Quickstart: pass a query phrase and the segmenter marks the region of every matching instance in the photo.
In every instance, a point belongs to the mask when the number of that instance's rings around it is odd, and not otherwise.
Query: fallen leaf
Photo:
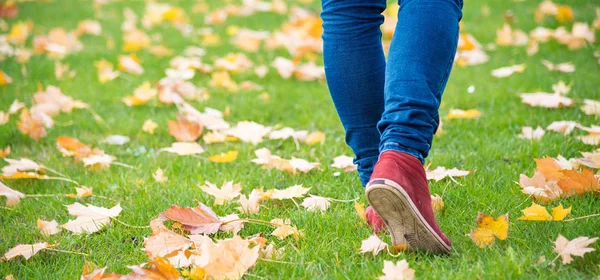
[[[168,209],[161,213],[161,216],[174,221],[181,223],[187,231],[188,230],[192,234],[213,234],[217,232],[223,222],[216,215],[209,207],[199,202],[199,206],[192,208],[183,208],[176,205],[173,205]]]
[[[241,206],[237,209],[241,211],[241,212],[255,214],[259,212],[260,202],[263,198],[263,193],[262,191],[258,189],[254,189],[247,198],[245,195],[241,194],[238,201],[239,202]]]
[[[431,201],[433,210],[436,211],[440,211],[443,209],[444,205],[444,203],[442,199],[439,195],[435,194],[436,195],[430,195],[431,197]]]
[[[125,56],[123,55],[118,57],[118,65],[119,69],[128,73],[136,75],[140,75],[144,73],[144,69],[143,68],[140,64],[138,58],[133,54]]]
[[[174,232],[167,229],[163,224],[163,219],[158,218],[151,221],[150,225],[152,230],[152,235],[148,237],[144,238],[143,249],[145,251],[149,258],[153,259],[157,257],[163,257],[179,250],[184,250],[188,248],[193,244],[191,240]]]
[[[295,185],[288,188],[282,190],[276,189],[274,189],[272,194],[270,197],[271,199],[275,199],[279,200],[297,198],[303,197],[310,189],[311,188],[306,188],[302,187],[302,184],[298,185]]]
[[[3,159],[9,164],[9,165],[2,167],[3,176],[4,175],[8,175],[8,176],[22,172],[31,171],[39,172],[41,169],[40,165],[30,159],[22,158],[18,160],[6,158]]]
[[[5,196],[6,198],[6,205],[9,206],[15,206],[19,204],[21,198],[23,198],[26,196],[22,193],[11,189],[5,185],[0,181],[0,196]]]
[[[156,97],[158,93],[157,89],[153,87],[150,83],[146,81],[135,89],[134,88],[133,95],[124,97],[122,100],[127,106],[136,106],[145,104],[155,97]]]
[[[176,268],[164,259],[160,257],[156,257],[151,261],[142,265],[130,267],[133,271],[133,272],[123,277],[125,279],[145,279],[176,280],[181,279],[180,274]]]
[[[543,137],[545,133],[544,129],[542,129],[539,125],[535,130],[531,127],[526,126],[522,127],[522,132],[518,136],[519,138],[524,139],[531,140],[535,140],[539,141]]]
[[[200,123],[192,122],[179,115],[177,121],[168,121],[169,134],[176,138],[177,142],[193,142],[197,140],[201,135],[203,131],[203,127]]]
[[[587,115],[591,115],[600,116],[600,102],[595,100],[586,99],[584,100],[584,104],[580,109]]]
[[[557,108],[566,107],[570,107],[574,105],[572,99],[563,96],[558,93],[550,93],[538,92],[536,93],[525,93],[520,95],[522,102],[530,106],[534,107]]]
[[[360,204],[356,201],[355,200],[354,207],[357,213],[363,222],[367,223],[367,220],[365,212],[364,204],[362,203],[360,203]]]
[[[548,130],[563,134],[564,135],[568,135],[573,131],[575,127],[579,127],[580,125],[579,123],[572,121],[555,121],[546,127],[546,130]]]
[[[572,62],[568,62],[557,64],[556,65],[547,60],[541,60],[541,63],[550,71],[557,71],[566,73],[570,73],[575,71],[575,67],[573,63]]]
[[[435,170],[430,170],[426,169],[426,176],[428,180],[435,180],[436,182],[441,180],[445,178],[449,178],[453,179],[455,177],[464,177],[472,173],[472,171],[460,170],[456,168],[448,169],[442,166],[438,166]]]
[[[554,221],[562,221],[571,211],[572,206],[566,209],[563,208],[562,204],[561,204],[558,206],[553,208],[552,211],[552,216]]]
[[[21,244],[14,247],[7,251],[4,255],[3,259],[8,260],[14,259],[19,256],[23,256],[27,260],[37,253],[41,250],[54,247],[58,245],[58,244],[53,245],[46,242],[41,243],[29,244]]]
[[[17,122],[17,126],[22,133],[28,136],[37,141],[41,141],[41,138],[45,137],[47,134],[43,120],[38,117],[32,116],[27,108],[24,108],[21,112],[20,116],[20,120]]]
[[[591,238],[583,236],[574,239],[570,241],[563,236],[559,234],[559,235],[555,242],[555,252],[559,254],[562,259],[562,264],[570,264],[573,260],[572,256],[578,256],[583,257],[585,253],[591,252],[596,250],[593,248],[589,248],[588,246],[598,240],[598,238]]]
[[[322,143],[325,139],[325,134],[321,132],[317,131],[309,133],[305,139],[305,143],[309,145],[313,145],[318,143]]]
[[[98,231],[104,227],[110,224],[110,218],[114,218],[118,216],[122,210],[119,204],[110,209],[91,205],[85,206],[79,203],[76,203],[66,206],[70,214],[76,217],[75,221],[74,219],[61,226],[64,228],[76,234],[89,233],[93,233]]]
[[[153,179],[154,178],[156,182],[161,183],[163,183],[167,181],[168,179],[168,177],[164,175],[164,173],[162,169],[160,168],[158,168],[153,175]]]
[[[276,236],[283,240],[284,239],[288,236],[293,236],[297,241],[302,235],[302,233],[295,227],[297,226],[292,226],[290,220],[288,219],[284,220],[280,219],[274,219],[270,221],[271,223],[277,225],[277,227],[272,233],[273,236]]]
[[[176,143],[172,143],[171,147],[161,148],[160,151],[164,151],[177,154],[182,156],[189,155],[200,154],[204,152],[204,150],[198,143],[194,142],[174,142]]]
[[[384,260],[384,266],[383,271],[384,275],[378,277],[378,280],[413,280],[414,276],[415,270],[410,268],[408,262],[404,259],[399,261],[395,264],[391,261]]]
[[[224,203],[237,197],[240,195],[241,188],[242,188],[240,184],[234,184],[233,181],[225,182],[220,189],[215,185],[207,181],[206,181],[204,186],[200,186],[200,189],[206,193],[215,197],[214,205],[223,205]]]
[[[244,229],[244,221],[240,219],[240,217],[236,214],[230,214],[223,217],[220,217],[220,219],[223,223],[220,228],[221,231],[226,232],[230,232],[234,234],[235,236],[243,227]]]
[[[195,261],[196,265],[204,270],[205,276],[203,277],[217,280],[232,279],[239,279],[245,274],[247,270],[254,266],[259,256],[260,245],[250,248],[251,242],[236,235],[232,238],[218,240],[216,244],[211,241],[203,242],[199,249],[200,255]]]
[[[499,216],[496,220],[492,217],[487,215],[479,212],[476,220],[478,227],[473,230],[469,235],[469,236],[478,247],[482,248],[493,245],[496,239],[505,240],[508,236],[508,231],[509,221],[508,214],[503,215]]]
[[[450,110],[448,114],[448,120],[455,119],[478,119],[481,114],[480,110],[474,109],[465,110],[457,109],[450,109]]]
[[[9,146],[5,147],[4,149],[0,149],[0,158],[5,158],[10,155],[11,151],[11,147]]]
[[[544,221],[549,221],[553,220],[553,216],[549,214],[547,210],[543,207],[533,202],[531,206],[521,210],[523,212],[523,216],[518,218],[518,220],[523,220]]]
[[[145,121],[142,127],[142,131],[146,132],[150,134],[154,134],[154,132],[158,126],[158,124],[153,121],[154,120],[149,119]]]
[[[112,145],[118,145],[120,146],[130,142],[130,138],[128,136],[118,135],[111,135],[107,137],[101,142]]]
[[[59,233],[61,229],[58,227],[58,223],[54,220],[50,221],[46,221],[39,219],[37,221],[37,227],[43,235],[47,236],[52,235]]]
[[[331,167],[344,169],[345,172],[352,172],[357,170],[357,166],[358,165],[354,164],[354,160],[353,157],[345,156],[346,155],[343,155],[336,157],[332,160],[334,160],[333,164],[331,164]]]
[[[222,153],[211,156],[208,157],[208,160],[212,162],[221,163],[227,163],[232,162],[236,159],[238,155],[238,151],[234,150],[232,150],[224,153]]]
[[[81,198],[88,197],[92,196],[93,188],[84,186],[80,186],[82,187],[75,187],[76,191],[76,193],[74,194],[66,194],[67,197],[74,198]]]
[[[503,67],[496,69],[492,70],[491,75],[497,78],[501,78],[510,76],[514,74],[515,73],[519,73],[524,71],[526,67],[525,64],[519,64],[511,66]]]
[[[370,237],[362,241],[361,244],[360,252],[363,253],[371,253],[375,256],[376,255],[380,252],[388,247],[388,244],[387,244],[380,239],[377,235],[371,235]]]
[[[310,197],[305,198],[301,205],[304,207],[309,211],[313,212],[319,210],[324,213],[330,205],[331,199],[329,198],[317,196],[310,195]]]

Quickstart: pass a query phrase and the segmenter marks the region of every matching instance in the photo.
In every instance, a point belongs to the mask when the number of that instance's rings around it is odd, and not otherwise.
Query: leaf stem
[[[247,222],[251,223],[264,224],[269,225],[274,227],[278,227],[280,225],[265,221],[256,219],[246,218],[239,218],[241,219],[236,219],[225,222],[220,225],[225,225],[236,222]]]
[[[111,218],[115,221],[123,225],[128,227],[141,229],[150,228],[150,226],[139,226],[131,225],[121,221],[120,220],[116,218]]]
[[[115,161],[115,162],[110,163],[115,165],[124,167],[132,169],[136,169],[135,167],[124,163],[118,162]]]
[[[568,222],[577,220],[589,218],[593,217],[600,216],[600,213],[596,214],[593,214],[585,216],[573,218],[565,220],[562,221],[567,222]]]
[[[350,202],[354,202],[358,200],[359,199],[357,196],[357,198],[350,200],[343,200],[331,198],[328,198],[332,201],[345,203]]]
[[[59,176],[67,178],[68,176],[57,171],[49,167],[44,165],[40,165],[41,168],[45,170],[49,171]]]
[[[75,184],[79,186],[80,184],[77,182],[73,180],[67,178],[59,177],[48,177],[50,176],[42,178],[40,179],[47,180],[56,180],[69,182]]]
[[[51,248],[45,248],[45,250],[54,251],[64,253],[80,255],[86,256],[86,257],[90,255],[84,253],[72,251],[68,251],[59,249]]]

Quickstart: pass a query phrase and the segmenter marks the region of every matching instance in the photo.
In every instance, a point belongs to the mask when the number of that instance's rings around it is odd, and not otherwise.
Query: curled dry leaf
[[[562,259],[562,264],[570,264],[573,260],[572,256],[578,256],[583,257],[585,253],[591,252],[596,250],[592,248],[587,247],[599,239],[597,237],[593,238],[586,237],[584,236],[578,237],[572,240],[568,240],[563,235],[559,235],[555,242],[555,252],[559,254]]]
[[[362,241],[361,244],[360,252],[363,253],[371,253],[375,256],[376,255],[383,250],[387,248],[388,248],[388,244],[384,242],[376,235],[371,235],[370,237]]]
[[[241,188],[242,188],[240,184],[234,184],[233,181],[225,182],[220,189],[216,185],[206,181],[204,186],[200,186],[200,189],[206,193],[215,197],[214,205],[223,205],[224,203],[237,197],[240,195]]]
[[[91,205],[85,206],[79,203],[76,203],[66,206],[70,214],[76,217],[76,220],[72,220],[61,226],[64,228],[76,234],[89,233],[93,233],[98,231],[110,224],[110,219],[118,216],[122,210],[119,204],[110,209]]]
[[[415,270],[410,268],[408,262],[404,259],[399,261],[395,264],[391,261],[384,261],[383,275],[378,278],[378,280],[413,280],[414,278]]]
[[[478,214],[476,222],[478,227],[473,230],[469,235],[469,236],[478,247],[482,248],[493,245],[496,239],[505,240],[508,236],[508,231],[509,221],[508,214],[502,215],[496,219],[480,212]]]
[[[39,219],[37,221],[37,227],[38,229],[42,234],[47,236],[56,234],[60,232],[62,230],[58,227],[58,223],[54,220],[50,221],[46,221]]]
[[[0,181],[0,196],[5,196],[6,198],[6,205],[9,206],[15,206],[19,204],[21,198],[23,198],[26,196],[22,193],[14,190],[10,188],[5,185]]]
[[[176,221],[182,224],[186,230],[190,231],[191,234],[213,234],[217,232],[223,222],[218,217],[209,207],[199,202],[199,206],[192,208],[185,208],[175,205],[172,206],[168,209],[161,213],[161,216],[171,220]]]

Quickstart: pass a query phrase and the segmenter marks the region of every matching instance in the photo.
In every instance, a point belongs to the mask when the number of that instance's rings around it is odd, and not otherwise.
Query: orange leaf
[[[541,159],[534,159],[536,163],[537,167],[536,171],[542,173],[547,180],[557,180],[563,177],[563,175],[560,170],[561,170],[561,168],[558,164],[553,158],[549,157],[545,157]]]
[[[176,221],[184,225],[184,228],[188,230],[193,234],[211,234],[216,233],[223,222],[216,215],[209,207],[199,202],[199,206],[192,208],[183,208],[174,204],[168,209],[161,213],[161,216],[171,220]]]
[[[17,123],[17,126],[22,133],[28,135],[33,139],[37,141],[41,140],[41,138],[45,137],[47,134],[42,120],[36,119],[32,117],[27,108],[23,108],[20,115],[20,119]]]
[[[560,188],[567,193],[576,193],[581,195],[586,192],[595,191],[600,191],[600,180],[596,177],[594,175],[593,171],[584,167],[580,173],[574,170],[561,170],[561,172],[564,176],[558,183]]]
[[[203,128],[201,124],[193,122],[191,122],[184,118],[178,115],[178,121],[168,121],[169,134],[176,138],[177,141],[182,142],[193,142],[197,140],[203,132]]]

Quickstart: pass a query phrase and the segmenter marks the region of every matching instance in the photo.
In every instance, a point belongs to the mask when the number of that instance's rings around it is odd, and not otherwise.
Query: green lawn
[[[114,64],[121,53],[123,9],[129,7],[142,17],[145,1],[114,1],[94,10],[92,1],[53,0],[20,3],[18,18],[5,20],[9,26],[20,20],[30,19],[34,22],[33,35],[47,34],[54,26],[73,30],[82,19],[97,19],[102,25],[102,35],[81,37],[84,49],[61,60],[77,72],[73,79],[57,80],[54,74],[54,60],[35,54],[26,65],[28,76],[21,75],[21,67],[12,56],[0,62],[0,69],[13,78],[13,83],[0,88],[0,111],[6,111],[15,97],[31,106],[38,84],[59,86],[64,93],[89,104],[106,123],[97,123],[88,111],[78,110],[55,117],[56,124],[39,143],[17,130],[15,115],[8,124],[0,126],[0,148],[12,146],[11,158],[29,158],[59,171],[84,185],[94,187],[94,194],[109,197],[119,202],[123,208],[118,220],[129,224],[143,226],[171,205],[195,206],[196,199],[212,206],[213,199],[198,188],[206,180],[219,183],[227,179],[242,183],[244,195],[256,187],[283,188],[298,184],[311,188],[311,194],[339,199],[366,201],[356,173],[343,173],[338,177],[332,176],[336,169],[329,167],[334,157],[352,152],[344,143],[344,133],[328,93],[326,81],[308,82],[281,78],[273,67],[264,79],[258,79],[252,71],[233,74],[235,81],[254,80],[272,96],[267,103],[258,98],[262,91],[232,93],[207,86],[211,76],[197,73],[191,82],[208,89],[211,97],[208,101],[190,103],[200,110],[206,107],[224,110],[228,105],[232,113],[225,119],[231,123],[248,120],[271,126],[280,125],[300,129],[323,131],[327,137],[322,145],[296,147],[293,141],[266,140],[258,145],[238,142],[204,145],[206,152],[199,157],[183,157],[157,151],[175,141],[168,133],[166,122],[176,118],[177,108],[155,102],[128,108],[121,100],[145,81],[155,82],[162,78],[172,56],[159,58],[145,51],[136,52],[147,72],[140,76],[125,74],[111,82],[100,84],[93,62],[104,58]],[[597,43],[574,51],[553,41],[541,45],[538,54],[527,56],[525,47],[499,47],[489,53],[490,61],[480,65],[454,68],[445,92],[440,115],[445,116],[450,108],[477,109],[483,113],[478,120],[444,120],[444,134],[436,138],[428,160],[433,167],[444,166],[477,171],[455,183],[448,180],[430,183],[432,193],[441,194],[446,206],[437,216],[442,228],[453,242],[454,252],[449,256],[434,256],[423,253],[404,253],[399,256],[359,254],[360,242],[372,233],[362,224],[351,203],[334,202],[325,213],[309,212],[290,201],[268,201],[258,214],[250,216],[259,219],[288,218],[306,235],[298,241],[291,238],[280,240],[267,234],[273,230],[267,226],[248,224],[239,234],[247,236],[262,232],[278,247],[286,248],[278,262],[259,261],[245,279],[372,279],[382,274],[384,260],[407,260],[418,278],[455,279],[523,278],[528,279],[588,279],[600,276],[600,253],[595,251],[565,266],[558,261],[549,265],[554,256],[554,241],[560,233],[570,240],[579,236],[600,236],[600,217],[567,222],[539,222],[517,221],[522,209],[532,203],[516,183],[521,173],[532,175],[535,168],[534,158],[562,155],[571,158],[596,149],[572,137],[549,132],[537,143],[517,138],[522,126],[545,127],[553,121],[574,120],[588,126],[598,124],[598,118],[584,114],[578,107],[555,109],[531,108],[521,103],[518,93],[547,91],[560,80],[573,85],[569,96],[577,100],[600,99],[600,66],[592,53],[600,49]],[[37,218],[65,223],[71,218],[64,206],[78,200],[64,197],[23,198],[17,207],[0,209],[0,254],[16,245],[46,241],[60,244],[58,249],[84,253],[89,256],[43,251],[28,260],[20,258],[0,263],[0,278],[12,273],[17,279],[77,279],[87,260],[116,273],[129,273],[127,266],[147,262],[142,243],[151,230],[133,228],[115,223],[92,235],[75,235],[65,231],[49,237],[41,236],[36,227]],[[538,25],[532,16],[540,1],[470,0],[464,5],[463,29],[484,45],[495,42],[496,30],[503,25],[505,12],[512,11],[516,27],[528,32]],[[58,136],[70,136],[102,149],[135,169],[114,166],[102,171],[92,171],[59,154],[54,139]],[[221,37],[222,45],[205,47],[207,54],[202,61],[209,63],[231,52],[244,52],[231,45],[226,29],[230,24],[257,30],[274,31],[287,19],[286,15],[260,12],[248,17],[229,17],[225,23],[211,26]],[[495,217],[508,212],[511,219],[508,239],[485,249],[478,248],[468,237],[479,211]],[[307,174],[293,175],[277,170],[265,170],[251,162],[255,150],[263,146],[285,158],[298,157],[320,162],[322,167]],[[65,182],[34,180],[4,180],[5,185],[26,194],[56,194],[73,192],[73,185]],[[186,46],[200,45],[201,37],[196,34],[187,39],[166,22],[145,32],[162,36],[162,43],[180,54]],[[589,194],[550,203],[553,208],[560,203],[573,209],[570,218],[600,213],[598,195]],[[580,0],[562,1],[573,8],[576,21],[592,23],[598,2]],[[267,50],[246,54],[256,64],[270,64],[278,56],[292,58],[285,49]],[[492,69],[522,63],[527,65],[526,71],[501,79],[492,78]],[[549,72],[540,62],[543,58],[555,63],[572,61],[578,69],[573,73]],[[172,5],[185,8],[195,28],[206,27],[203,14],[193,14],[190,9],[197,1],[173,1]],[[212,163],[205,157],[232,149],[239,150],[239,158],[231,163]],[[103,145],[100,140],[111,134],[128,135],[132,141],[124,146]],[[81,202],[112,208],[116,202],[92,196]],[[141,130],[142,124],[150,117],[160,125],[153,136]],[[236,212],[236,202],[212,208],[221,216]],[[160,167],[170,179],[164,184],[155,182],[151,174]],[[237,0],[227,1],[206,0],[211,10]],[[310,4],[288,3],[307,7],[318,14],[320,2]],[[541,24],[554,29],[559,25],[550,18]],[[106,49],[107,37],[115,41],[115,49]],[[481,11],[484,4],[492,11],[488,17]],[[232,236],[220,232],[216,238]],[[600,241],[591,245],[600,250]],[[476,86],[471,95],[466,88]],[[323,65],[320,54],[316,64]],[[547,262],[537,263],[543,255]],[[26,46],[31,48],[31,36]]]

